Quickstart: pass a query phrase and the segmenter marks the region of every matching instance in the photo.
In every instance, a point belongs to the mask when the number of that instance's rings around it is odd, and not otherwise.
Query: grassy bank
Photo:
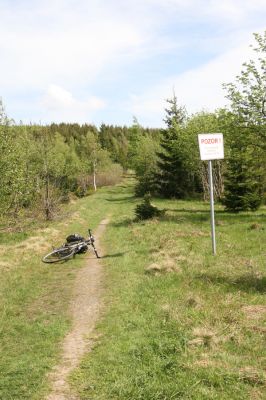
[[[133,222],[133,213],[136,203],[129,188],[121,187],[112,191],[108,200],[112,205],[113,217],[105,235],[106,254],[104,259],[106,278],[105,315],[99,325],[93,350],[83,361],[81,366],[72,377],[72,382],[80,394],[81,399],[116,400],[223,399],[262,399],[265,393],[265,319],[266,303],[265,299],[266,277],[265,273],[266,209],[261,209],[256,213],[226,214],[216,205],[217,239],[218,256],[212,257],[211,252],[209,206],[200,202],[162,201],[154,202],[161,208],[168,209],[163,219],[140,223]]]

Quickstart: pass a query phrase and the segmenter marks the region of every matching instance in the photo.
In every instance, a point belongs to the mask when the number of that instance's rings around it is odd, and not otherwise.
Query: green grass
[[[209,205],[201,202],[155,200],[156,207],[167,209],[164,218],[140,223],[134,222],[134,210],[139,201],[133,197],[132,181],[116,187],[101,189],[94,195],[79,201],[65,209],[65,217],[46,226],[18,234],[12,233],[0,236],[1,270],[0,293],[0,400],[44,399],[49,389],[47,374],[60,358],[60,344],[71,326],[68,308],[75,276],[86,260],[86,255],[82,255],[64,264],[48,265],[42,263],[41,258],[52,246],[62,243],[68,234],[76,232],[85,235],[88,227],[95,229],[101,220],[109,214],[111,221],[104,235],[105,253],[102,261],[105,269],[105,309],[94,337],[94,347],[71,377],[73,388],[79,392],[81,399],[99,400],[228,399],[264,399],[265,387],[265,307],[266,208],[262,208],[257,213],[225,214],[222,208],[216,205],[217,238],[217,257],[212,257],[211,250]]]
[[[154,201],[158,207],[168,209],[163,219],[139,223],[133,222],[133,213],[136,202],[126,187],[112,192],[113,218],[105,236],[106,255],[104,259],[106,275],[105,315],[98,327],[98,334],[92,352],[85,357],[80,367],[72,376],[72,383],[79,392],[81,399],[113,400],[140,399],[146,400],[181,399],[262,399],[265,392],[265,344],[264,340],[266,303],[265,298],[266,278],[265,274],[266,212],[265,207],[256,213],[226,214],[216,205],[218,255],[214,258],[211,253],[209,206],[199,202],[167,201]]]
[[[42,256],[54,246],[62,244],[68,234],[77,232],[86,236],[88,227],[94,229],[99,223],[110,211],[111,205],[104,200],[108,193],[108,188],[90,197],[80,200],[66,209],[64,217],[59,221],[48,224],[41,223],[39,229],[35,228],[26,232],[2,232],[0,236],[0,268],[1,272],[0,293],[0,400],[43,399],[49,388],[47,374],[57,362],[60,356],[60,344],[64,336],[71,328],[71,322],[68,311],[74,279],[77,271],[86,261],[86,255],[81,255],[68,263],[49,265],[41,262]]]

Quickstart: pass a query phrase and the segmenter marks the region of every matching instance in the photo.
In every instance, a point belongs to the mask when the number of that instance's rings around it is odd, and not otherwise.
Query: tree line
[[[134,147],[134,135],[135,127],[122,127],[102,124],[99,130],[95,125],[83,124],[85,125],[63,123],[44,126],[36,125],[16,125],[6,114],[2,102],[0,102],[0,159],[1,177],[0,202],[3,218],[14,217],[25,211],[38,210],[48,219],[52,219],[61,203],[69,201],[71,195],[82,197],[94,192],[99,186],[115,184],[120,181],[124,171],[131,167],[130,157]],[[151,137],[158,135],[159,130],[153,129],[144,129],[145,133]]]
[[[96,190],[98,186],[114,184],[120,181],[123,171],[130,169],[135,171],[137,179],[136,194],[142,196],[148,193],[169,198],[209,198],[207,163],[200,161],[197,134],[223,132],[225,147],[225,161],[214,161],[214,190],[216,199],[222,201],[227,211],[255,210],[265,201],[266,175],[266,56],[266,31],[263,35],[255,34],[254,59],[244,64],[240,75],[236,77],[235,82],[224,85],[227,97],[230,101],[230,107],[212,112],[199,112],[189,116],[184,105],[178,104],[176,92],[166,101],[165,118],[165,129],[155,129],[143,128],[134,117],[131,127],[107,125],[103,124],[98,128],[89,124],[80,125],[63,123],[44,126],[36,125],[17,125],[6,115],[3,104],[0,102],[0,158],[1,178],[0,201],[2,216],[17,215],[26,210],[39,209],[48,220],[53,217],[60,203],[68,201],[71,195],[84,196]]]
[[[226,96],[230,101],[230,107],[217,110],[213,113],[201,112],[188,116],[185,107],[177,104],[177,96],[173,92],[173,97],[167,100],[167,106],[165,110],[165,117],[166,129],[162,130],[160,139],[158,143],[149,143],[150,139],[139,136],[134,166],[138,177],[137,193],[142,195],[148,192],[152,194],[170,198],[177,198],[181,199],[195,197],[208,198],[208,178],[207,163],[199,160],[199,154],[197,137],[199,133],[213,133],[222,132],[224,136],[225,148],[225,161],[214,161],[214,190],[216,198],[225,205],[225,210],[235,212],[249,210],[257,210],[261,203],[266,202],[265,194],[266,190],[266,59],[266,30],[263,35],[255,34],[254,59],[244,63],[241,73],[236,78],[234,83],[224,84]]]

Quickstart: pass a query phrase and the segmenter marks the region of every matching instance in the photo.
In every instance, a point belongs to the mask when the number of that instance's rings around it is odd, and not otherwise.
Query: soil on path
[[[71,302],[72,328],[71,332],[65,337],[63,344],[63,352],[60,364],[55,367],[50,376],[52,387],[51,392],[46,400],[78,400],[78,396],[71,392],[67,379],[70,373],[78,366],[81,359],[85,352],[89,351],[91,343],[89,339],[99,315],[101,303],[102,279],[102,270],[101,261],[93,256],[89,257],[88,261],[85,267],[79,270],[75,281],[73,297]],[[95,233],[96,243],[96,247],[100,255],[103,253],[99,244],[99,239],[108,223],[108,219],[104,219],[100,224]]]

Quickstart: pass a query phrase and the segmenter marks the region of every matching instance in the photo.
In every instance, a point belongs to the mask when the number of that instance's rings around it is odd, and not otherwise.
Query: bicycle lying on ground
[[[91,247],[95,254],[97,258],[100,258],[95,247],[94,242],[95,240],[90,229],[88,229],[89,237],[86,239],[78,234],[69,235],[66,239],[66,243],[60,247],[56,248],[51,252],[46,255],[41,260],[46,263],[54,263],[67,260],[73,257],[77,254],[83,253],[87,252],[90,247]]]

